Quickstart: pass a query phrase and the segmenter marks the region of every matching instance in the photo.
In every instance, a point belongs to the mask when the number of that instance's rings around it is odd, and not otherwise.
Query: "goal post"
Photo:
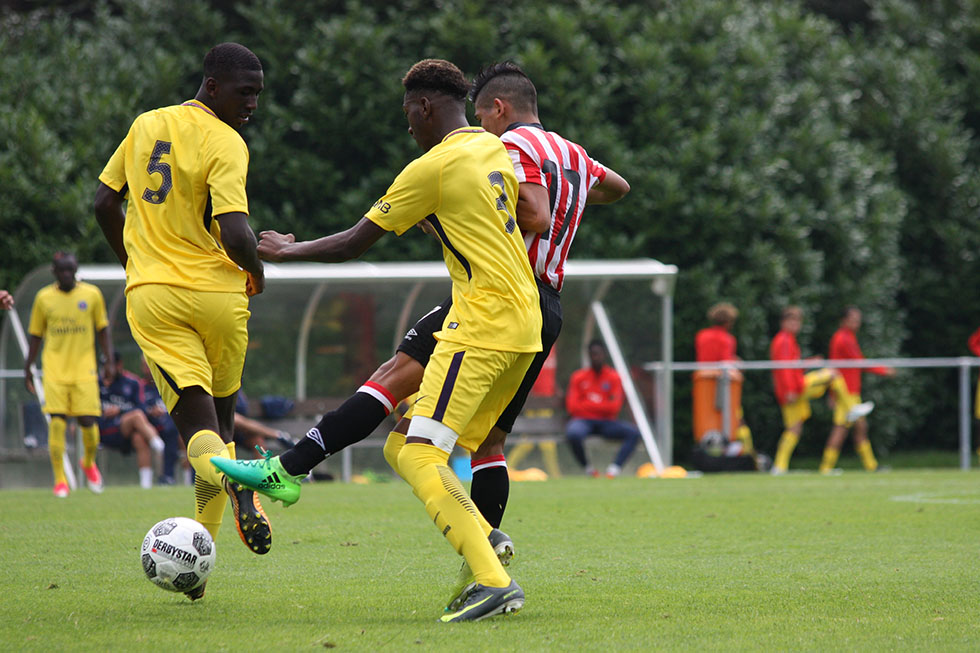
[[[351,262],[339,264],[298,263],[265,265],[266,289],[250,301],[249,344],[242,389],[249,396],[277,395],[298,399],[348,396],[380,364],[389,358],[409,327],[430,308],[450,295],[451,284],[444,262]],[[630,413],[650,437],[643,440],[655,466],[671,465],[672,438],[669,414],[660,409],[671,404],[670,374],[660,384],[644,377],[643,363],[652,360],[670,362],[672,347],[672,298],[678,268],[652,259],[570,260],[566,265],[562,301],[565,322],[557,346],[557,378],[562,386],[574,370],[582,366],[589,340],[599,334],[622,358],[621,376],[630,396]],[[23,357],[13,342],[11,320],[5,320],[0,335],[0,449],[23,448],[17,409],[27,399],[22,382]],[[113,341],[129,370],[138,370],[140,355],[125,318],[125,273],[119,265],[80,265],[77,278],[99,286],[105,296]],[[26,320],[36,291],[52,281],[49,266],[42,266],[27,275],[15,292],[16,310]],[[595,303],[602,307],[609,323],[596,334]],[[648,423],[642,399],[652,402],[655,426]]]

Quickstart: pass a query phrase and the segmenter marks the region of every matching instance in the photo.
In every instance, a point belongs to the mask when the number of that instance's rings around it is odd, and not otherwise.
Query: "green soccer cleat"
[[[443,622],[477,621],[500,614],[508,614],[517,612],[523,607],[525,600],[524,592],[514,580],[505,588],[495,588],[477,584],[472,589],[467,595],[458,610],[445,614],[439,619]]]
[[[210,458],[211,463],[231,480],[268,497],[275,501],[280,501],[287,507],[293,504],[300,498],[301,482],[306,475],[291,475],[284,470],[277,456],[273,457],[269,451],[260,448],[263,458],[254,460],[235,460],[220,456],[214,456]]]
[[[445,608],[445,612],[454,612],[459,609],[469,593],[476,585],[475,578],[465,558],[454,582],[453,597]],[[514,555],[514,546],[510,537],[498,529],[494,528],[489,535],[488,539],[502,566],[508,566]]]

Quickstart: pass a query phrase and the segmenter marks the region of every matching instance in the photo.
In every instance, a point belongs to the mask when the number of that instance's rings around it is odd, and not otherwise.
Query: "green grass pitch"
[[[974,651],[980,648],[978,557],[980,550],[980,487],[977,472],[912,470],[878,474],[851,471],[833,478],[798,472],[779,478],[753,474],[669,480],[563,478],[540,483],[513,483],[504,528],[514,539],[518,552],[510,571],[527,592],[527,602],[520,614],[471,624],[441,624],[437,620],[460,561],[401,481],[363,486],[322,483],[304,487],[302,501],[289,509],[267,504],[275,535],[271,553],[255,557],[242,545],[227,512],[206,597],[195,603],[157,588],[143,577],[137,551],[146,530],[162,517],[190,514],[192,491],[187,487],[153,489],[109,487],[100,497],[83,490],[57,501],[48,490],[0,491],[0,646],[7,651],[296,651],[329,648],[351,651],[607,651],[612,650],[703,651]]]

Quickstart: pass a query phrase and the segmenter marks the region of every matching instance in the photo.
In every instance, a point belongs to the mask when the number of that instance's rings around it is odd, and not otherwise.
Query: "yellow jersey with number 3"
[[[398,175],[386,193],[365,216],[384,229],[400,235],[425,218],[431,223],[443,245],[444,259],[453,282],[453,304],[441,331],[434,334],[438,339],[488,349],[517,352],[540,352],[541,317],[538,294],[522,238],[516,224],[517,179],[510,159],[500,139],[475,126],[454,130],[439,144],[411,163]]]
[[[31,335],[43,338],[43,348],[41,362],[45,382],[68,384],[97,380],[95,340],[96,333],[109,325],[103,296],[100,290],[94,285],[78,281],[72,290],[64,293],[56,283],[46,286],[37,293],[32,308],[28,331]]]
[[[127,192],[127,206],[123,237],[129,259],[126,268],[128,289],[144,283],[158,283],[207,291],[244,291],[246,275],[226,254],[221,245],[219,223],[211,217],[233,212],[249,213],[245,188],[249,158],[247,146],[239,133],[221,120],[202,103],[192,100],[183,104],[156,109],[139,115],[99,176],[100,181],[118,192]]]

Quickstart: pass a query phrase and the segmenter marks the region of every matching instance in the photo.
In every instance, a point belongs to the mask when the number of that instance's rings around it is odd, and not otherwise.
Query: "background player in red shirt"
[[[867,435],[868,427],[866,420],[863,416],[852,422],[848,420],[846,405],[838,402],[834,410],[834,424],[827,442],[819,469],[821,473],[830,473],[835,467],[843,442],[852,425],[854,429],[854,445],[864,467],[867,471],[874,471],[879,467]],[[849,306],[844,309],[839,328],[831,337],[829,349],[829,358],[833,360],[848,359],[864,359],[856,337],[856,332],[860,329],[863,313],[855,306]],[[851,401],[855,404],[861,404],[861,368],[841,368],[840,372],[845,382]],[[873,373],[884,376],[893,376],[896,372],[892,368],[874,367],[867,370]]]
[[[868,414],[874,408],[872,403],[854,403],[842,376],[837,370],[826,368],[811,371],[805,374],[798,368],[773,370],[774,390],[783,415],[784,429],[778,445],[771,472],[775,475],[786,473],[792,453],[801,436],[803,423],[811,416],[810,400],[822,396],[830,388],[837,406],[841,407],[848,422],[852,422]],[[803,313],[799,307],[791,306],[783,310],[779,331],[770,344],[770,358],[775,361],[789,361],[800,360],[801,353],[796,337],[802,325]]]
[[[738,309],[730,303],[723,302],[714,305],[707,311],[707,316],[712,325],[697,332],[695,338],[695,353],[697,362],[735,361],[740,359],[736,354],[737,341],[731,331],[738,316]],[[750,429],[745,423],[741,403],[733,407],[739,419],[739,425],[734,436],[733,442],[740,442],[742,446],[738,454],[755,455]],[[735,369],[736,378],[741,379],[742,373]]]
[[[598,472],[589,464],[584,447],[585,438],[594,434],[606,439],[623,441],[622,445],[614,461],[607,469],[606,476],[612,478],[618,476],[623,466],[635,449],[640,439],[640,433],[634,425],[617,419],[623,404],[624,399],[621,382],[618,374],[606,364],[606,351],[602,341],[594,340],[589,344],[590,367],[578,370],[571,377],[566,398],[566,407],[571,419],[566,427],[566,436],[576,459],[591,476],[598,477]]]

